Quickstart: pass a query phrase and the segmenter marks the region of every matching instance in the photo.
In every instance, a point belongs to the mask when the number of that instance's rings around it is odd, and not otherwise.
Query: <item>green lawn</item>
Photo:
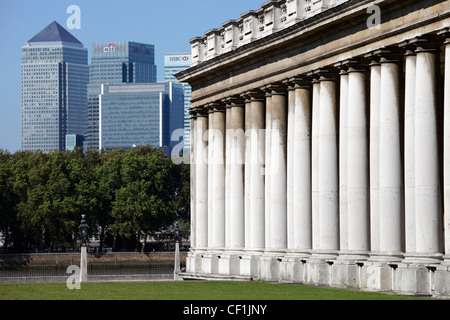
[[[258,282],[145,282],[139,283],[83,283],[80,290],[69,290],[65,284],[0,284],[0,300],[248,300],[380,300],[411,300],[420,298],[375,293],[333,289],[284,284],[274,284]]]

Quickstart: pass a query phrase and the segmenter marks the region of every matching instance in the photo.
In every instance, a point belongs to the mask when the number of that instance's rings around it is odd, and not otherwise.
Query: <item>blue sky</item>
[[[25,42],[55,20],[67,29],[66,21],[71,15],[66,13],[69,5],[77,5],[81,10],[81,30],[68,30],[90,50],[91,42],[110,41],[133,41],[154,44],[156,51],[156,63],[158,67],[158,81],[163,79],[163,59],[165,53],[190,52],[189,40],[194,37],[203,35],[207,30],[220,27],[226,21],[237,18],[246,11],[259,9],[264,0],[102,0],[0,0],[0,148],[14,152],[21,148],[20,80],[21,48]]]

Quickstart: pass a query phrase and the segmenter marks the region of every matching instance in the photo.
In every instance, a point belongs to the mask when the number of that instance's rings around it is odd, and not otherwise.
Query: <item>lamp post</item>
[[[83,214],[82,219],[79,226],[80,236],[81,251],[80,268],[80,283],[82,282],[86,282],[87,280],[87,253],[88,231],[88,225],[86,221],[86,216],[87,215]]]
[[[180,250],[179,246],[180,238],[180,230],[178,224],[179,223],[176,223],[174,231],[175,241],[175,259],[174,276],[174,280],[177,281],[181,280],[180,275],[179,277],[180,271]]]

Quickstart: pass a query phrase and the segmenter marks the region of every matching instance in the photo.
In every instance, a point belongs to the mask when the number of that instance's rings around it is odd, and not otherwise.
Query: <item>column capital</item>
[[[249,92],[245,92],[245,93],[240,94],[240,97],[244,100],[244,104],[252,102],[251,101],[250,97],[248,93]]]
[[[277,82],[264,86],[264,87],[260,89],[273,96],[274,95],[284,95],[286,94],[288,89],[287,85],[282,82]]]
[[[438,36],[434,36],[429,35],[425,36],[419,36],[405,41],[400,44],[400,46],[405,47],[410,50],[411,50],[415,53],[424,52],[435,52],[439,50],[442,43],[442,37]]]
[[[206,106],[210,113],[219,112],[225,112],[226,106],[225,104],[220,101],[215,101],[210,103]]]
[[[444,44],[450,44],[450,28],[445,28],[441,30],[436,33],[440,36],[445,38],[445,40]]]
[[[190,116],[190,119],[196,119],[197,117],[197,111],[196,113],[195,108],[191,107],[193,108],[189,108],[187,111]]]
[[[261,90],[256,89],[248,91],[245,93],[249,100],[252,101],[264,101],[265,99],[265,95],[263,91]]]
[[[402,60],[403,56],[403,49],[402,49],[398,47],[383,47],[373,52],[374,55],[379,57],[379,61],[381,64],[386,63],[398,63]]]
[[[282,82],[284,83],[288,86],[288,90],[294,90],[304,88],[310,88],[311,86],[311,80],[309,77],[305,76],[294,76],[296,77],[291,77],[287,79],[286,79]]]
[[[416,54],[416,46],[413,44],[412,44],[407,40],[402,42],[397,45],[404,50],[404,56],[415,56]]]
[[[196,118],[203,117],[208,117],[209,112],[207,106],[204,106],[200,107],[194,107],[192,112],[196,113],[195,114]]]
[[[367,62],[360,58],[352,58],[350,59],[343,60],[333,65],[337,68],[341,70],[341,71],[340,75],[345,74],[347,74],[353,72],[358,72],[362,73],[367,72],[367,68],[368,64]]]
[[[314,84],[314,80],[319,82],[324,81],[334,81],[339,77],[339,73],[336,68],[328,67],[324,67],[326,68],[321,68],[313,70],[307,75],[313,78],[314,78],[313,82]]]
[[[229,108],[238,107],[243,107],[245,104],[245,99],[241,96],[243,95],[238,96],[231,96],[226,98],[222,100],[227,106],[225,107]]]
[[[374,52],[370,52],[366,54],[365,53],[364,58],[368,60],[369,67],[379,66],[380,64],[380,57],[374,54]]]
[[[270,85],[266,85],[260,88],[260,90],[265,93],[266,98],[267,97],[271,97],[272,95],[272,90],[270,89]]]

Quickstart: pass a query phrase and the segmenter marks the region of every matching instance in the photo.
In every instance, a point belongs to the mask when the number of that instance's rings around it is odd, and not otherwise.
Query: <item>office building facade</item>
[[[176,145],[178,141],[171,141],[175,130],[183,126],[183,91],[181,85],[170,82],[165,83],[129,84],[103,85],[99,99],[99,116],[100,120],[99,133],[99,149],[118,148],[126,149],[141,146],[149,145],[164,148],[168,154]]]
[[[166,54],[164,62],[164,81],[171,81],[178,83],[178,79],[174,75],[189,68],[191,64],[192,59],[191,54],[180,53],[182,54]],[[191,107],[192,87],[187,83],[182,83],[183,87],[184,95],[184,139],[183,137],[184,145],[184,149],[190,149],[190,116],[188,111]]]
[[[155,52],[154,45],[126,41],[124,42],[100,42],[92,44],[91,52],[92,56],[89,68],[88,103],[88,130],[85,142],[85,148],[99,149],[99,96],[102,84],[139,83],[155,83],[157,79],[156,74],[157,68],[155,64]]]
[[[26,43],[22,48],[21,81],[21,105],[22,149],[32,151],[41,150],[45,152],[56,150],[65,150],[65,134],[75,134],[84,135],[86,130],[87,111],[88,53],[81,43],[60,25],[54,21]]]

